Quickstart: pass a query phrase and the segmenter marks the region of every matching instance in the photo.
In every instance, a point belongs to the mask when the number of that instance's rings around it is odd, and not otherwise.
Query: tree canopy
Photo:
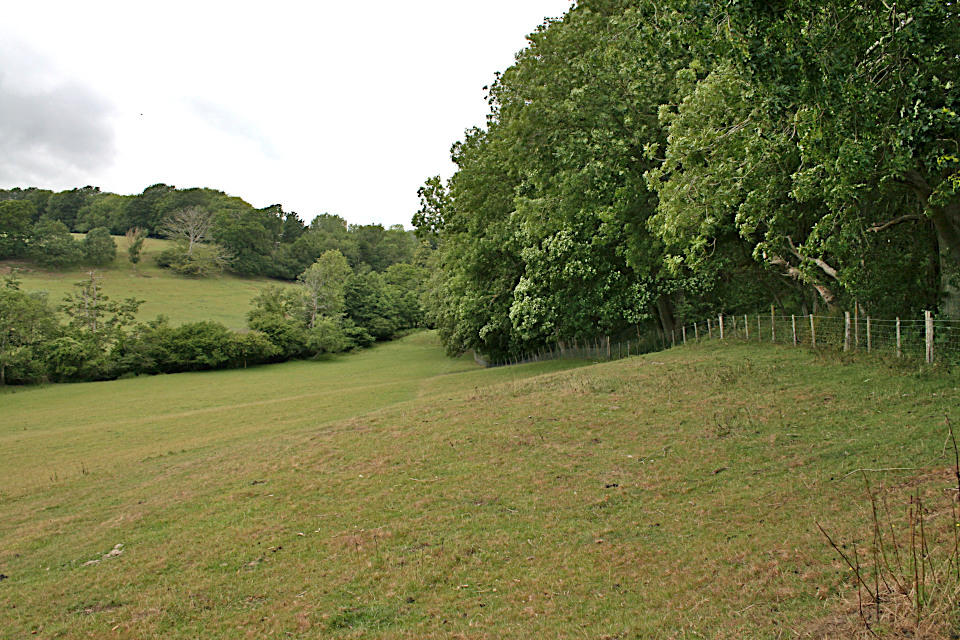
[[[543,23],[513,64],[490,85],[487,125],[469,130],[451,152],[458,171],[447,181],[430,177],[420,191],[422,207],[413,219],[420,238],[437,246],[429,307],[449,352],[473,349],[500,356],[550,342],[613,334],[645,324],[669,332],[677,321],[756,310],[772,303],[790,312],[851,309],[856,303],[882,315],[908,315],[933,306],[948,317],[960,317],[960,120],[957,115],[960,47],[957,4],[917,0],[891,5],[812,0],[790,3],[582,0],[563,17]]]

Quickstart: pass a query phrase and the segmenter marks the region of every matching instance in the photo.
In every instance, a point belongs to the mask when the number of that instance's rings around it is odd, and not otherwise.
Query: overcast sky
[[[339,214],[352,223],[409,224],[418,206],[416,191],[427,177],[452,173],[448,150],[468,126],[483,125],[487,111],[483,90],[526,44],[525,37],[547,17],[560,17],[571,5],[571,0],[425,0],[352,2],[215,2],[178,0],[162,2],[7,2],[0,25],[0,188],[33,186],[61,190],[89,184],[120,194],[133,194],[158,181],[180,187],[212,187],[243,198],[258,208],[279,202],[308,221],[321,212]]]

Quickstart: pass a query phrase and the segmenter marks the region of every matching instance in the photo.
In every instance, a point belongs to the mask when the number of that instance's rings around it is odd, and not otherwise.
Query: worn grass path
[[[954,374],[893,371],[877,361],[856,361],[758,345],[706,345],[562,371],[572,363],[478,370],[468,360],[445,360],[425,333],[399,343],[325,363],[295,363],[269,368],[54,387],[0,396],[0,446],[6,460],[0,473],[0,590],[0,636],[81,637],[510,638],[745,638],[814,637],[818,630],[840,628],[852,580],[814,526],[817,519],[844,541],[869,535],[868,506],[857,469],[909,468],[871,476],[890,487],[894,512],[920,477],[933,498],[950,488],[944,416],[960,416],[960,381]],[[120,542],[123,554],[103,559]]]

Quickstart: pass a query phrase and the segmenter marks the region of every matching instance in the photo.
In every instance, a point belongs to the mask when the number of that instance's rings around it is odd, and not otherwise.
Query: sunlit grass
[[[193,321],[212,320],[221,322],[230,328],[239,329],[245,327],[250,302],[262,287],[273,281],[266,278],[240,278],[225,273],[203,278],[184,277],[156,266],[154,258],[170,241],[150,238],[146,242],[140,263],[134,267],[127,258],[123,237],[113,237],[119,249],[117,257],[112,265],[96,268],[104,293],[112,299],[118,301],[131,297],[144,300],[138,315],[139,320],[150,320],[161,314],[166,315],[174,325]],[[0,274],[8,273],[14,267],[25,291],[46,291],[53,306],[57,305],[67,293],[73,292],[75,282],[88,279],[89,267],[79,267],[66,271],[47,271],[28,263],[6,261],[0,263]]]

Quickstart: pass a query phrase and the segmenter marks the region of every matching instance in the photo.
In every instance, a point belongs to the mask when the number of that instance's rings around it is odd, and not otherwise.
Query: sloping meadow
[[[560,362],[479,371],[467,360],[444,361],[425,333],[393,345],[321,365],[323,380],[304,362],[240,372],[220,372],[29,391],[52,411],[69,395],[70,427],[31,440],[27,449],[10,447],[25,425],[9,395],[0,397],[0,437],[17,462],[4,467],[0,501],[0,635],[55,637],[432,637],[506,638],[515,637],[844,637],[863,632],[864,618],[880,631],[900,623],[869,619],[858,604],[856,575],[820,532],[819,523],[849,557],[868,565],[875,518],[865,479],[897,522],[920,490],[925,495],[930,557],[953,544],[954,456],[946,422],[960,413],[960,382],[953,374],[893,371],[877,361],[848,361],[798,350],[753,345],[692,347],[586,367]],[[149,420],[126,421],[96,414],[132,401],[118,385],[136,384]],[[176,392],[208,383],[233,394],[230,401],[178,400]]]

